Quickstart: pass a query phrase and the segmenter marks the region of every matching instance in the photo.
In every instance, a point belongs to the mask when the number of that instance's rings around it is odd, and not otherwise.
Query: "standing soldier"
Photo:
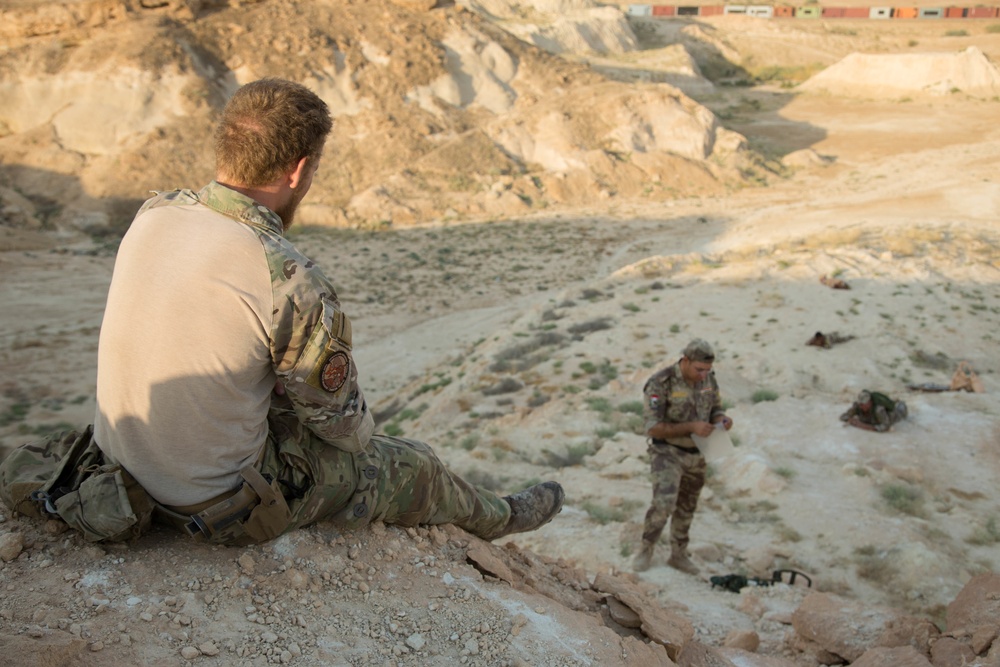
[[[729,430],[734,422],[723,413],[719,389],[712,370],[715,357],[712,347],[703,339],[694,339],[686,347],[680,360],[654,374],[647,382],[644,388],[646,426],[651,460],[652,502],[646,514],[641,547],[633,562],[634,571],[646,571],[649,567],[656,544],[669,519],[671,552],[667,565],[690,574],[698,574],[698,568],[691,560],[687,550],[690,529],[699,496],[705,482],[706,460],[690,436],[708,437],[717,425]]]

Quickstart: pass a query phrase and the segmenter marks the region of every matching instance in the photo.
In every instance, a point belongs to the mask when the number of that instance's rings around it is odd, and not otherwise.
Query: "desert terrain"
[[[55,522],[40,524],[0,508],[0,650],[11,665],[702,665],[786,667],[823,664],[1000,666],[997,614],[991,636],[957,630],[953,603],[967,585],[998,573],[1000,537],[1000,378],[1000,169],[1000,21],[779,21],[739,17],[628,19],[620,6],[567,0],[438,3],[332,0],[321,2],[18,2],[0,11],[0,457],[17,445],[93,421],[97,341],[118,240],[147,191],[200,186],[213,176],[209,137],[214,115],[237,84],[269,74],[302,80],[323,94],[337,117],[323,167],[291,238],[329,274],[352,321],[361,380],[383,431],[429,441],[454,471],[504,494],[548,478],[564,484],[567,505],[550,525],[488,545],[450,526],[404,530],[385,525],[344,535],[325,523],[247,549],[206,548],[159,527],[133,545],[90,545]],[[693,337],[708,338],[720,353],[715,369],[734,428],[735,454],[713,462],[691,534],[697,577],[669,569],[664,543],[647,573],[629,571],[651,490],[640,413],[643,383]],[[964,661],[877,655],[872,625],[915,626],[919,620],[975,647]],[[906,401],[910,417],[883,435],[846,427],[837,418],[866,387]],[[747,587],[737,594],[711,586],[709,576],[732,574],[768,579],[777,568],[807,573],[813,585]],[[837,602],[851,648],[807,630],[818,592]],[[959,361],[969,361],[985,392],[924,392],[911,386],[948,384]],[[817,330],[853,338],[828,350],[805,345]],[[822,276],[841,278],[849,291],[824,286]]]

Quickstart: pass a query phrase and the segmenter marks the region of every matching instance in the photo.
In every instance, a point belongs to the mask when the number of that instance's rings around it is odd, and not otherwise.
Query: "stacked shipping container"
[[[970,18],[1000,18],[1000,7],[954,7],[932,8],[898,7],[820,7],[815,5],[799,7],[784,5],[777,6],[767,5],[725,5],[685,6],[641,4],[629,4],[627,13],[631,16],[644,17],[653,16],[657,17],[690,16],[744,15],[760,18],[847,18],[858,19],[862,18],[881,19],[890,18],[909,19]]]

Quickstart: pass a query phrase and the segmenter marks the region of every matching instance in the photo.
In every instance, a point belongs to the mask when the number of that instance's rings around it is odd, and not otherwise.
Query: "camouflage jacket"
[[[649,378],[644,386],[645,424],[646,431],[661,422],[674,423],[697,421],[711,422],[715,418],[723,413],[719,388],[713,372],[707,378],[693,387],[689,386],[684,379],[678,362],[659,371]],[[688,436],[668,439],[669,443],[684,447],[695,447],[695,442]]]
[[[847,422],[853,417],[857,417],[862,423],[872,426],[876,432],[885,432],[890,430],[893,424],[899,421],[895,410],[897,402],[884,394],[871,391],[870,395],[872,400],[872,406],[867,412],[861,409],[856,401],[850,408],[839,417],[841,421]]]
[[[283,222],[277,214],[247,197],[214,181],[198,192],[182,190],[159,194],[146,202],[139,213],[159,206],[190,206],[200,204],[251,227],[262,245],[270,271],[274,309],[269,337],[273,370],[282,383],[300,421],[324,441],[347,451],[360,451],[366,447],[375,426],[357,379],[357,369],[352,356],[352,333],[350,320],[343,312],[333,285],[314,262],[303,255],[283,236]]]

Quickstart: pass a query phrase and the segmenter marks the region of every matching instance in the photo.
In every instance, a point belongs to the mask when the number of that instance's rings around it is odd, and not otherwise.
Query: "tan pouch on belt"
[[[251,512],[243,527],[249,537],[258,542],[270,540],[284,532],[291,523],[291,514],[277,480],[269,484],[257,469],[252,466],[246,466],[240,470],[240,474],[259,496],[260,502]]]

